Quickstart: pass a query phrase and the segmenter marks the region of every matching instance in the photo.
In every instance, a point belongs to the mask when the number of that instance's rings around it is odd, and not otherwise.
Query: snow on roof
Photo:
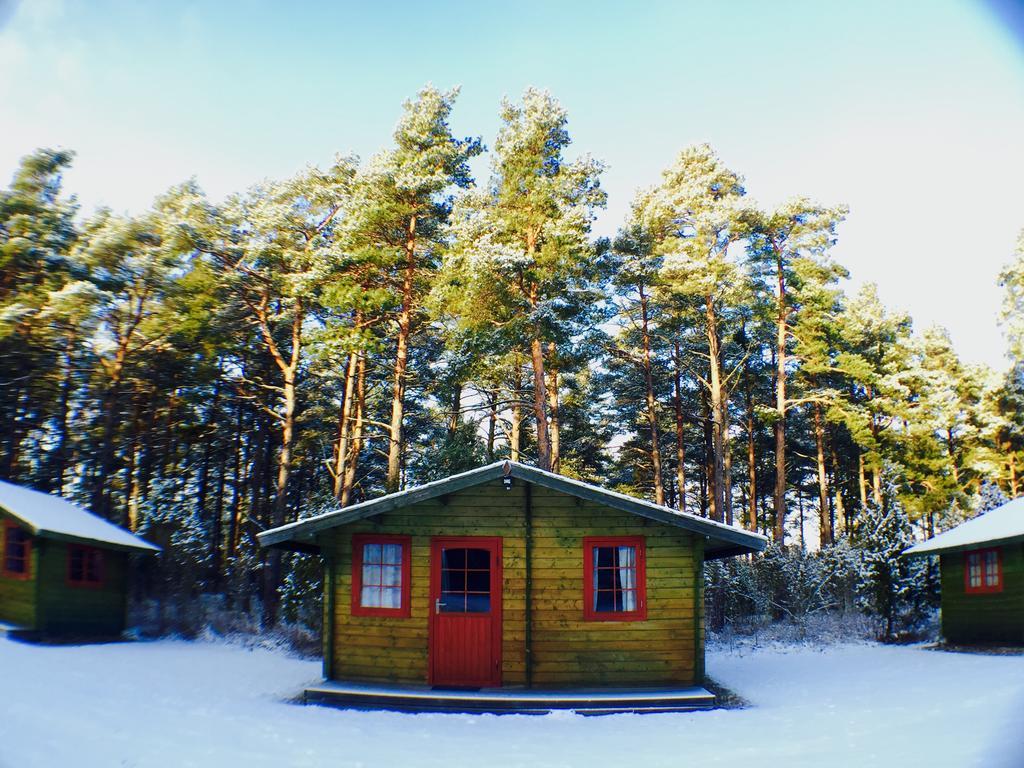
[[[62,498],[6,482],[0,480],[0,508],[33,530],[33,534],[45,538],[56,538],[86,542],[118,548],[149,552],[159,552],[160,548]]]
[[[518,478],[569,494],[592,499],[616,508],[696,532],[705,536],[705,558],[709,559],[762,551],[769,543],[764,536],[636,498],[604,488],[512,461],[500,461],[371,500],[290,523],[258,534],[261,546],[280,546],[292,541],[316,548],[313,538],[317,532],[443,495],[504,476]]]
[[[963,523],[945,532],[905,550],[904,555],[922,555],[969,549],[977,546],[1024,539],[1024,496],[1010,501]]]

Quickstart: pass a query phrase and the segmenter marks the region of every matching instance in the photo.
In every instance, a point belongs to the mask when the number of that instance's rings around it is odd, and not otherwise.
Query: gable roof
[[[915,545],[904,551],[904,555],[912,556],[969,550],[984,546],[994,546],[1024,540],[1024,496],[1010,501],[996,508],[986,512],[928,540]]]
[[[29,529],[34,536],[68,541],[111,549],[145,552],[159,552],[160,548],[62,498],[0,480],[0,511],[6,512]]]
[[[705,537],[705,558],[712,559],[762,551],[769,543],[766,537],[576,480],[511,461],[501,461],[443,479],[275,528],[258,534],[261,546],[311,551],[316,551],[315,537],[319,532],[396,509],[439,497],[509,475],[524,481],[693,532]]]

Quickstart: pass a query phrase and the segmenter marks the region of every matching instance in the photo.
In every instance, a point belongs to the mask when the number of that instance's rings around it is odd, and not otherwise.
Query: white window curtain
[[[618,568],[619,586],[622,591],[622,611],[636,611],[636,571],[635,546],[618,546]]]
[[[397,609],[401,608],[402,577],[402,544],[385,544],[373,543],[364,545],[363,551],[361,600],[361,606],[369,608],[384,608]]]
[[[989,551],[985,553],[985,586],[997,586],[999,582],[998,555],[996,551]]]

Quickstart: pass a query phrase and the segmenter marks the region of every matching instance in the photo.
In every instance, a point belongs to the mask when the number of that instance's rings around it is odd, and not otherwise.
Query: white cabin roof
[[[117,549],[145,552],[159,552],[160,548],[82,508],[62,498],[0,480],[0,510],[5,512],[30,529],[35,536],[68,540]]]
[[[928,540],[915,545],[904,551],[904,555],[923,555],[954,551],[961,551],[986,546],[991,546],[1024,540],[1024,496],[1010,501],[998,507],[986,512]]]

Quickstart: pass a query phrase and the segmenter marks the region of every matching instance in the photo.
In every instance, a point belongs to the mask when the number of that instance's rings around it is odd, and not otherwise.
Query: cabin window
[[[617,621],[642,620],[646,618],[646,601],[645,544],[643,537],[585,537],[584,542],[584,619],[594,621]]]
[[[410,538],[403,536],[355,535],[353,539],[353,572],[352,615],[409,617],[410,613]]]
[[[998,592],[1002,590],[1002,570],[1000,553],[998,549],[987,549],[965,553],[965,588],[967,593],[985,593]]]
[[[68,581],[71,586],[96,587],[101,586],[103,577],[102,573],[103,557],[101,550],[90,547],[75,545],[69,545],[68,550]]]
[[[4,575],[13,578],[26,579],[30,578],[31,546],[31,535],[26,531],[8,520],[4,527],[3,568]]]

